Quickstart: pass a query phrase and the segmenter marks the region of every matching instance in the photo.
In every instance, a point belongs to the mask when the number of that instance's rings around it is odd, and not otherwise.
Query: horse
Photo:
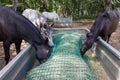
[[[47,19],[37,10],[31,9],[25,9],[22,14],[23,15],[30,20],[33,24],[39,28],[41,23],[44,23],[42,24],[46,23]],[[39,25],[39,26],[38,27],[38,25]]]
[[[86,40],[83,44],[80,50],[81,54],[84,55],[87,50],[91,48],[94,42],[97,41],[98,36],[99,36],[105,41],[108,43],[109,43],[109,40],[112,33],[116,31],[119,21],[119,15],[117,10],[107,10],[109,11],[105,11],[102,13],[98,14],[95,21],[92,26],[90,30],[90,32],[88,32],[86,36]]]
[[[35,49],[36,53],[37,54],[35,54],[37,58],[38,54],[40,55],[41,50],[41,46],[44,45],[45,45],[45,40],[42,36],[39,30],[34,26],[32,22],[31,22],[26,18],[22,15],[10,8],[5,6],[0,6],[0,41],[3,41],[3,45],[4,49],[5,57],[6,64],[8,64],[10,56],[9,52],[10,50],[10,46],[12,43],[16,43],[15,44],[17,55],[20,51],[20,49],[22,40],[24,40],[31,44]],[[38,58],[36,59],[40,60],[42,59]]]
[[[54,45],[53,41],[52,40],[52,31],[53,33],[52,28],[53,24],[49,25],[47,24],[46,20],[47,20],[38,10],[30,9],[25,9],[22,14],[23,15],[27,18],[40,30],[42,35],[45,40],[46,38],[46,42],[48,42],[48,46],[53,47]]]
[[[49,20],[55,21],[53,22],[59,21],[59,15],[57,13],[53,12],[42,12],[42,15]]]

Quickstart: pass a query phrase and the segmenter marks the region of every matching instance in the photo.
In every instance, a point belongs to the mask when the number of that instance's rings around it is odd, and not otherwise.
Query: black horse
[[[85,42],[84,42],[80,50],[82,55],[84,55],[87,50],[91,48],[93,44],[97,39],[98,35],[99,36],[104,40],[108,42],[109,42],[109,39],[111,35],[117,28],[117,27],[119,20],[119,15],[117,10],[108,10],[110,11],[106,11],[104,12],[99,14],[96,19],[92,27],[91,28],[89,34],[88,32],[86,36],[87,38]]]
[[[6,64],[9,62],[10,54],[9,55],[10,45],[13,43],[15,43],[16,51],[18,54],[20,51],[20,49],[22,40],[24,40],[28,42],[35,48],[36,52],[36,56],[41,55],[39,54],[41,51],[41,45],[44,45],[45,43],[45,41],[40,32],[28,19],[23,16],[12,9],[8,7],[4,6],[1,6],[0,9],[0,41],[3,41],[3,45],[5,54],[5,58]],[[39,59],[41,57],[38,57],[38,61]]]

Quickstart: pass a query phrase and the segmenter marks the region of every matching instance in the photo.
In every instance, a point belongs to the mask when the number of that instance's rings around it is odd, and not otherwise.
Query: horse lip
[[[52,48],[54,47],[54,43],[53,45],[49,45],[51,49]]]
[[[53,45],[50,47],[53,48],[55,46]]]

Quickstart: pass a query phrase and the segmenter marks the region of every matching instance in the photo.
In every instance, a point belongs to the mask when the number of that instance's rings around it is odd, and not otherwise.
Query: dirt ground
[[[115,48],[120,51],[120,33],[119,35],[120,31],[119,32],[120,28],[120,24],[119,24],[117,29],[116,32],[113,33],[110,39],[110,45],[111,45]],[[73,26],[76,27],[82,28],[86,28],[90,29],[90,28],[92,25],[93,21],[81,21],[77,22],[73,22]],[[5,66],[4,53],[3,49],[2,42],[0,42],[0,70]],[[15,48],[13,44],[12,43],[10,50],[11,55],[10,53],[11,57],[10,60],[14,58],[16,55]],[[27,44],[23,42],[22,44],[22,48],[20,49],[23,49],[26,45]]]
[[[5,62],[4,58],[5,54],[4,56],[3,44],[4,43],[0,42],[0,70],[5,66]],[[10,48],[10,60],[11,60],[17,55],[16,52],[15,45],[13,43]],[[22,41],[21,48],[21,50],[27,46],[29,44],[24,41]]]

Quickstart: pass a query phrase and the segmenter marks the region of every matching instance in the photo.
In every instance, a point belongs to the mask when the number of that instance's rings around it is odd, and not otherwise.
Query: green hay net
[[[96,74],[94,72],[91,68],[89,63],[87,62],[89,61],[88,57],[82,58],[80,52],[80,48],[82,43],[82,39],[80,35],[80,34],[73,32],[62,32],[58,33],[54,36],[53,41],[55,45],[55,46],[51,51],[51,55],[49,59],[44,63],[38,66],[30,71],[26,78],[26,80],[97,80]]]

